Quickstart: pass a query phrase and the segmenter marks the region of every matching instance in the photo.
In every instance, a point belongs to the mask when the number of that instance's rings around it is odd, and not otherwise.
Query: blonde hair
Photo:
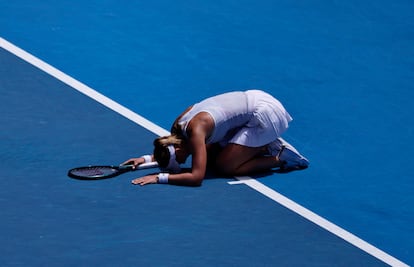
[[[170,145],[181,145],[184,141],[184,139],[180,136],[174,134],[172,135],[160,137],[155,139],[153,143],[154,147],[154,157],[157,162],[158,162],[159,166],[163,168],[167,167],[170,159],[170,153],[168,149],[169,144]]]

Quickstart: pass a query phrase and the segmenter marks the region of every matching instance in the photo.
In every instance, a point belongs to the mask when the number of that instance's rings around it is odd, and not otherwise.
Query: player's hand
[[[133,169],[135,170],[137,166],[143,163],[144,163],[145,160],[141,157],[142,158],[133,158],[129,159],[121,164],[122,165],[133,165]]]
[[[149,184],[156,184],[158,181],[157,175],[155,173],[154,175],[150,175],[138,178],[135,179],[130,182],[135,185],[139,185],[143,186]]]

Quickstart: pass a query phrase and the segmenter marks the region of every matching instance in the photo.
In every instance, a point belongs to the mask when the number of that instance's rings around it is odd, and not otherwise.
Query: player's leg
[[[216,164],[216,170],[224,174],[231,175],[246,175],[250,174],[264,171],[279,167],[281,166],[281,163],[277,157],[273,156],[264,156],[267,146],[257,147],[249,147],[230,143],[224,147],[217,157]]]

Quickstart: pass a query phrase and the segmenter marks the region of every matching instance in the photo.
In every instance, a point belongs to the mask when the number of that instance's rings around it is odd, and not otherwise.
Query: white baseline
[[[235,177],[239,181],[229,182],[229,184],[244,184],[250,187],[303,217],[341,238],[387,264],[400,267],[408,267],[408,265],[361,239],[349,232],[323,218],[263,184],[256,180],[249,177]],[[168,135],[169,132],[109,98],[66,74],[43,61],[0,37],[0,47],[6,50],[27,62],[52,76],[75,89],[116,112],[136,123],[154,133],[160,136]]]

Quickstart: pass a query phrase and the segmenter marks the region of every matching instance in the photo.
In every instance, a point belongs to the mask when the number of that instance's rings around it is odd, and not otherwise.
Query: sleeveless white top
[[[223,146],[229,143],[234,143],[247,146],[254,147],[265,145],[273,141],[277,138],[288,128],[288,124],[292,119],[281,103],[270,95],[260,90],[250,90],[243,92],[232,92],[219,95],[208,98],[196,104],[178,120],[178,124],[182,131],[185,137],[187,137],[186,129],[189,123],[194,116],[201,112],[208,112],[213,119],[215,127],[211,135],[206,141],[206,144],[219,143]]]

